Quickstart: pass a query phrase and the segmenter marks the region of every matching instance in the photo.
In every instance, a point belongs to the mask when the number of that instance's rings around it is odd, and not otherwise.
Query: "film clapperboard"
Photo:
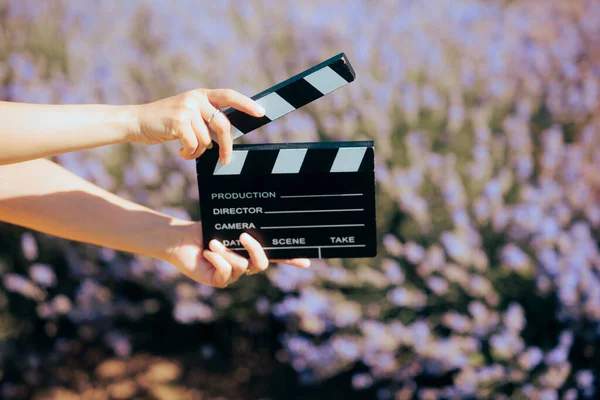
[[[241,255],[247,256],[247,252],[239,242],[241,232],[247,232],[260,242],[270,259],[300,258],[351,258],[372,257],[376,256],[376,221],[375,202],[374,149],[372,141],[349,141],[344,142],[252,144],[234,144],[230,164],[224,165],[218,161],[218,146],[214,146],[196,160],[196,164],[204,245],[214,238]],[[319,98],[353,81],[355,74],[345,54],[342,53],[252,97],[266,109],[266,115],[260,119],[231,108],[224,110],[232,125],[232,135],[234,140]]]

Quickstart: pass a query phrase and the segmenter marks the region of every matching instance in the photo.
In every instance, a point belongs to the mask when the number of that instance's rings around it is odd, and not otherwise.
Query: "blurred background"
[[[402,399],[483,398],[508,399],[597,399],[600,374],[600,35],[600,2],[596,0],[466,0],[140,1],[0,0],[0,100],[40,103],[146,103],[194,88],[230,87],[250,96],[338,53],[345,51],[358,75],[355,82],[242,138],[244,142],[375,140],[379,257],[372,259],[314,261],[310,271],[273,265],[266,274],[244,278],[224,291],[192,283],[169,264],[63,240],[0,223],[0,399]],[[160,146],[124,145],[67,154],[54,159],[66,168],[119,195],[172,215],[198,220],[198,193],[194,164],[177,157],[178,142]]]

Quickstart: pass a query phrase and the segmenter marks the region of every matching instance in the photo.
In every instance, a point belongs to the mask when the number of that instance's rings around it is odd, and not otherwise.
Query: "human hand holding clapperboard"
[[[247,256],[247,252],[238,240],[241,233],[247,232],[261,243],[267,257],[276,259],[293,258],[345,258],[374,257],[376,253],[376,225],[373,141],[346,142],[234,145],[230,163],[225,165],[219,163],[218,146],[214,146],[196,160],[204,246],[208,247],[210,240],[217,239],[234,252]],[[222,111],[230,121],[234,140],[323,96],[353,81],[355,74],[345,53],[340,54],[256,95],[251,98],[266,109],[265,117],[257,118],[231,108]]]

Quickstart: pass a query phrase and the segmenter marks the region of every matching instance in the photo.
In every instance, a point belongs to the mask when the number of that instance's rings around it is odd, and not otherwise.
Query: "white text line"
[[[294,195],[280,196],[280,198],[306,198],[325,197],[346,197],[357,196],[361,196],[364,194],[360,193],[349,193],[347,194],[330,194],[310,195]]]
[[[292,226],[264,226],[260,228],[263,229],[277,229],[298,228],[327,228],[348,227],[358,227],[365,226],[365,224],[341,224],[339,225],[314,225]]]
[[[263,213],[268,214],[273,214],[294,213],[308,213],[329,212],[349,212],[364,211],[364,208],[360,208],[358,209],[341,209],[319,210],[296,210],[274,211],[266,211]]]
[[[311,249],[318,248],[316,249],[323,248],[339,248],[362,247],[366,247],[366,245],[364,244],[358,244],[354,245],[350,245],[328,246],[292,246],[270,247],[263,247],[264,250],[268,250],[289,249]],[[245,248],[241,247],[237,248],[228,248],[231,250],[246,250]]]

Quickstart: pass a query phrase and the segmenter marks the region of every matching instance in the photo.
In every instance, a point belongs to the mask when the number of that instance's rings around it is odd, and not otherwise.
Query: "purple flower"
[[[442,322],[451,329],[459,333],[465,333],[469,331],[471,326],[471,322],[466,316],[459,314],[455,312],[449,312],[444,314],[442,318]]]
[[[503,263],[509,268],[518,272],[523,272],[527,270],[530,265],[530,261],[528,256],[520,248],[513,244],[509,244],[504,247],[501,255]]]
[[[367,374],[363,373],[359,373],[352,376],[352,385],[354,389],[360,390],[365,389],[369,387],[373,384],[373,377]]]
[[[405,279],[405,275],[403,269],[399,263],[393,260],[389,259],[385,259],[382,263],[382,268],[385,272],[386,276],[390,283],[398,285],[403,284]]]
[[[360,346],[360,342],[355,337],[336,335],[331,341],[331,345],[337,357],[345,361],[353,361],[357,360],[360,356],[361,350]]]
[[[503,318],[503,322],[507,328],[512,330],[516,333],[522,331],[525,326],[525,317],[523,308],[517,303],[511,303]]]
[[[520,367],[525,370],[529,371],[536,367],[543,359],[543,352],[539,348],[535,347],[530,347],[524,352],[519,355],[517,360]]]
[[[33,281],[44,287],[53,287],[56,283],[56,276],[53,269],[50,265],[37,263],[30,266],[29,274]]]
[[[263,315],[267,314],[270,310],[271,306],[269,300],[265,297],[259,297],[256,301],[256,309],[259,314]]]
[[[198,301],[183,301],[183,300],[176,303],[173,313],[176,320],[181,323],[186,324],[190,324],[199,321],[203,322],[212,320],[213,316],[213,313],[210,307]]]
[[[69,298],[64,295],[57,295],[51,302],[51,306],[54,312],[58,314],[67,314],[71,311],[72,307],[72,304]]]
[[[7,290],[13,292],[18,293],[26,297],[39,302],[45,300],[47,293],[32,282],[25,278],[20,275],[12,273],[8,273],[3,275],[3,284]]]
[[[426,279],[426,284],[430,290],[436,294],[436,295],[441,296],[445,295],[448,291],[449,286],[447,281],[440,277],[435,276],[431,276]]]
[[[446,250],[451,258],[452,258],[457,262],[462,265],[468,265],[471,259],[470,256],[470,250],[468,245],[465,241],[465,237],[461,237],[449,232],[443,232],[440,239]]]
[[[24,255],[27,260],[31,261],[35,260],[38,256],[38,251],[37,241],[31,232],[26,232],[21,235],[21,247]]]
[[[335,325],[340,328],[355,325],[359,321],[361,316],[362,316],[361,307],[359,303],[351,301],[347,301],[345,302],[337,304],[332,311],[332,315]]]

